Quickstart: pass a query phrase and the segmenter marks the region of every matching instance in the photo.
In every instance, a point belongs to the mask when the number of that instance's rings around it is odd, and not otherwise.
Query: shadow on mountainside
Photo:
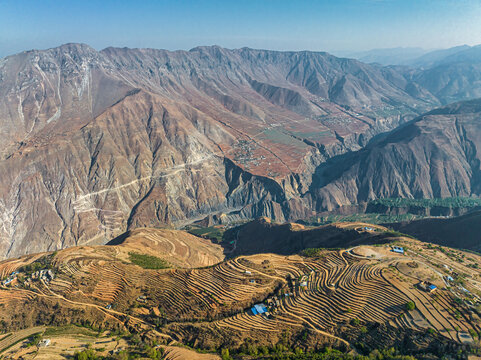
[[[309,227],[296,223],[274,223],[268,218],[262,217],[236,227],[226,230],[222,243],[204,238],[204,242],[210,242],[215,246],[220,247],[219,251],[227,258],[264,253],[271,253],[281,255],[289,255],[298,254],[307,248],[324,248],[328,249],[339,248],[347,248],[359,245],[370,244],[383,244],[391,241],[388,234],[381,232],[368,232],[358,231],[353,228],[355,224],[346,226],[326,225],[318,227]],[[139,229],[128,231],[109,241],[106,246],[121,245],[134,238]],[[183,244],[189,247],[193,246],[192,240],[197,238],[193,235],[180,230],[171,230],[180,236]],[[170,244],[172,234],[161,233],[159,239],[164,238]],[[358,224],[358,229],[366,225]]]
[[[383,233],[360,233],[356,230],[337,227],[333,225],[329,225],[313,228],[309,228],[302,225],[293,223],[281,224],[276,224],[265,218],[261,218],[231,229],[226,231],[222,245],[227,258],[243,255],[250,255],[260,253],[273,253],[281,255],[290,255],[299,253],[303,250],[309,248],[347,248],[358,245],[365,244],[376,244],[389,242],[388,236]]]
[[[480,232],[481,234],[481,211],[475,211],[464,215],[452,218],[436,218],[417,220],[405,223],[390,224],[394,229],[413,236],[422,241],[455,248],[472,250],[477,252],[481,251]]]

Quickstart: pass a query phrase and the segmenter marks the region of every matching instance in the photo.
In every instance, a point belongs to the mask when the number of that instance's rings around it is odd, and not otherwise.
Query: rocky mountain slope
[[[480,166],[481,156],[481,99],[453,104],[433,111],[403,126],[384,137],[376,140],[360,151],[336,157],[319,167],[316,181],[313,187],[313,197],[318,199],[317,209],[331,209],[336,206],[359,203],[381,197],[388,198],[400,197],[417,198],[437,198],[481,195],[481,170]]]
[[[312,214],[311,204],[303,196],[309,189],[315,167],[332,156],[361,148],[375,135],[393,128],[438,103],[436,98],[392,69],[367,65],[355,60],[340,59],[325,53],[299,52],[278,52],[247,49],[229,50],[217,47],[201,47],[186,51],[108,48],[99,52],[86,45],[68,44],[57,48],[41,51],[29,51],[0,60],[0,133],[3,144],[0,157],[0,256],[13,256],[29,252],[57,249],[77,244],[102,243],[130,228],[163,224],[179,224],[214,213],[223,212],[235,219],[265,215],[281,220],[292,217],[303,217]]]

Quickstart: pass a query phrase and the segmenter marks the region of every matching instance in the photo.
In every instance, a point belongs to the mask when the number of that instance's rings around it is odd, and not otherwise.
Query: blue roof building
[[[394,246],[392,251],[397,253],[404,254],[404,250],[403,247]]]
[[[267,312],[268,310],[266,306],[262,304],[258,304],[254,305],[255,306],[251,308],[253,315],[255,315],[262,314]]]

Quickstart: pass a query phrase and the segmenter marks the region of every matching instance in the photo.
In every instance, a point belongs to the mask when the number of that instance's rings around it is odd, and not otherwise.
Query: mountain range
[[[473,46],[465,45],[458,46],[442,49],[427,50],[419,47],[408,47],[382,48],[356,52],[346,51],[335,52],[334,55],[344,57],[353,58],[366,63],[377,63],[385,66],[392,65],[401,65],[425,68],[442,63],[449,63],[467,59],[479,61],[479,57],[477,54],[480,50],[480,45]]]
[[[481,96],[481,57],[454,54],[456,61],[421,68],[368,64],[319,52],[281,52],[243,48],[230,50],[215,46],[175,52],[151,49],[109,48],[99,51],[82,44],[67,44],[54,49],[29,51],[0,59],[0,132],[4,145],[0,153],[0,255],[9,257],[34,252],[58,249],[74,245],[104,243],[127,230],[138,227],[168,225],[177,227],[216,213],[223,222],[265,216],[281,221],[312,216],[319,212],[380,197],[397,196],[420,197],[479,195],[479,101],[442,106],[447,103]]]

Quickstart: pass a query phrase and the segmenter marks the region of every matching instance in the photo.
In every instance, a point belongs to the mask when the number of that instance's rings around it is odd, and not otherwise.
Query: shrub
[[[318,248],[307,248],[301,252],[301,255],[307,257],[314,257],[318,256],[322,249]]]
[[[38,345],[42,337],[40,333],[36,333],[38,334],[35,334],[30,338],[28,343],[26,345],[27,347],[36,346]]]
[[[360,320],[356,318],[355,318],[351,320],[351,325],[358,326],[360,325]]]

